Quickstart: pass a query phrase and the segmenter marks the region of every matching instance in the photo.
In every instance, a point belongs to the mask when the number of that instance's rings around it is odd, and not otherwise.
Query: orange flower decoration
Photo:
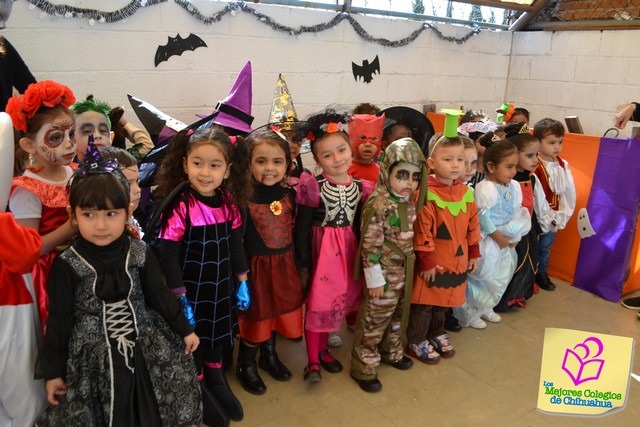
[[[60,105],[68,108],[75,103],[76,99],[71,89],[66,86],[50,80],[45,80],[29,85],[22,98],[15,94],[7,103],[6,112],[11,116],[14,128],[26,133],[28,129],[28,120],[32,119],[37,113],[40,108],[44,106],[51,108]]]
[[[326,133],[333,133],[338,131],[339,130],[338,123],[329,123],[327,129]]]
[[[283,209],[281,202],[276,200],[277,201],[272,202],[269,207],[270,207],[271,212],[276,216],[282,215]]]

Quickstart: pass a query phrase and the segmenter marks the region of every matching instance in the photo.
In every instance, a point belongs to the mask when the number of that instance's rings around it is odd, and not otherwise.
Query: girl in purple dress
[[[308,120],[306,133],[315,159],[322,172],[317,177],[303,171],[297,190],[298,214],[296,236],[300,267],[301,282],[304,288],[308,283],[305,318],[305,337],[307,345],[308,364],[304,373],[304,379],[313,383],[321,381],[320,367],[332,373],[341,372],[342,366],[327,349],[327,338],[329,333],[338,330],[346,314],[358,310],[362,297],[362,280],[353,280],[353,267],[358,245],[358,239],[355,233],[356,213],[371,192],[373,186],[367,181],[361,181],[347,173],[352,161],[352,151],[346,128],[346,116],[330,111],[313,116]]]

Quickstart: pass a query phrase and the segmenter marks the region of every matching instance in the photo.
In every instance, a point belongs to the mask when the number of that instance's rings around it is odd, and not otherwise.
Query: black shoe
[[[548,291],[552,291],[556,289],[556,285],[551,281],[547,273],[545,272],[539,272],[536,276],[536,282],[539,287],[544,290]]]
[[[207,388],[209,389],[217,401],[227,413],[232,420],[239,421],[243,419],[243,407],[231,390],[226,379],[225,373],[222,367],[214,368],[204,366],[204,376]]]
[[[413,360],[405,355],[403,355],[401,359],[397,361],[389,361],[382,359],[381,360],[382,362],[391,366],[399,370],[406,370],[410,369],[413,365]]]
[[[351,378],[358,383],[359,387],[364,391],[369,393],[373,393],[378,392],[382,389],[382,385],[380,381],[376,378],[369,380],[362,380],[355,377],[351,374]]]
[[[308,381],[310,383],[316,383],[320,382],[322,378],[321,376],[320,365],[317,363],[312,363],[305,367],[304,372],[304,376],[303,374],[304,381]]]
[[[621,304],[626,308],[634,310],[640,310],[640,297],[635,297],[631,298],[628,298],[621,301]]]
[[[204,381],[201,381],[202,402],[203,416],[203,421],[206,425],[215,426],[228,427],[230,424],[230,417],[219,402],[217,400]]]
[[[260,345],[260,355],[258,364],[260,368],[267,371],[272,377],[278,381],[287,381],[291,379],[292,374],[284,364],[279,360],[278,355],[275,349],[275,334],[272,333],[272,335],[270,339]]]
[[[320,363],[323,369],[330,373],[338,373],[342,371],[343,367],[341,363],[336,359],[333,356],[329,350],[325,349],[319,353],[319,357]],[[331,360],[327,361],[323,358],[328,355]]]
[[[266,386],[258,373],[257,364],[255,360],[259,346],[250,346],[241,340],[238,355],[238,361],[236,371],[236,375],[240,381],[244,389],[250,393],[257,395],[265,394],[266,390]]]
[[[446,331],[453,332],[458,332],[462,330],[462,328],[458,321],[455,317],[450,309],[445,312],[445,323],[444,328]]]
[[[257,369],[257,365],[254,361],[254,363],[246,366],[238,366],[236,370],[236,374],[242,385],[244,389],[250,393],[257,395],[261,395],[265,393],[267,388],[260,376]]]

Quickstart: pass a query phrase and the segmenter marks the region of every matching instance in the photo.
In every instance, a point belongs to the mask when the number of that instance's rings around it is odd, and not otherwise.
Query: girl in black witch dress
[[[52,403],[38,420],[37,425],[68,426],[181,426],[200,424],[202,415],[200,391],[191,354],[198,346],[199,340],[183,315],[180,305],[164,285],[158,261],[144,243],[125,232],[126,223],[133,210],[130,203],[128,182],[119,169],[116,160],[102,161],[95,145],[91,142],[85,162],[75,174],[69,188],[69,213],[80,234],[73,244],[55,259],[48,280],[50,310],[43,349],[40,354],[37,371],[45,377],[48,402]]]
[[[171,144],[159,170],[159,185],[155,194],[168,200],[167,208],[163,209],[157,246],[168,286],[183,303],[185,316],[194,320],[196,334],[200,337],[201,347],[195,355],[197,368],[202,372],[207,386],[230,418],[237,421],[243,418],[242,406],[229,388],[223,369],[223,355],[231,349],[238,330],[236,303],[245,310],[248,301],[236,300],[236,279],[238,290],[246,288],[248,268],[242,245],[242,220],[238,206],[243,206],[251,187],[243,142],[235,143],[221,131],[211,128],[194,131],[189,130],[179,133]],[[224,417],[217,413],[220,424],[226,424]]]

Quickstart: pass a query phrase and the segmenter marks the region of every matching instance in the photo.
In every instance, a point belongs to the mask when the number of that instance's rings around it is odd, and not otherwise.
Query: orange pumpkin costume
[[[418,262],[412,293],[412,304],[432,305],[442,307],[454,307],[462,305],[465,299],[468,259],[480,258],[479,245],[481,238],[477,207],[471,189],[457,180],[451,185],[440,183],[434,176],[430,176],[428,183],[428,199],[414,225],[414,248]],[[420,273],[434,268],[437,264],[444,269],[436,271],[436,279],[430,284],[420,277]]]

